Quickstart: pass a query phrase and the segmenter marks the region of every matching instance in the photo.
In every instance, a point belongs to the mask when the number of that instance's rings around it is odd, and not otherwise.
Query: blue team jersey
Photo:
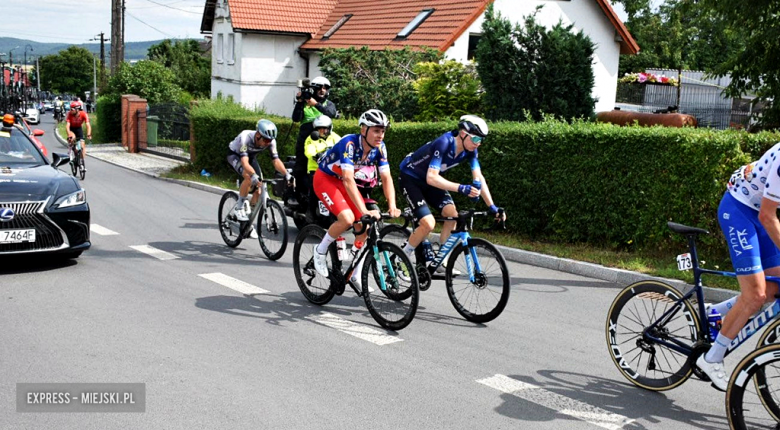
[[[467,158],[470,162],[471,170],[481,169],[477,157],[477,148],[472,152],[464,149],[460,154],[456,155],[456,142],[455,137],[452,132],[448,132],[434,140],[425,144],[413,153],[404,158],[400,166],[401,172],[419,180],[426,180],[428,169],[436,169],[441,173],[457,165]]]
[[[361,167],[365,165],[377,164],[380,172],[388,171],[389,167],[386,148],[384,142],[380,142],[377,148],[372,148],[363,160],[364,154],[363,146],[360,142],[360,135],[356,134],[351,134],[345,136],[337,143],[327,151],[318,164],[319,170],[331,176],[342,178],[342,172],[345,170],[355,170],[355,166]]]

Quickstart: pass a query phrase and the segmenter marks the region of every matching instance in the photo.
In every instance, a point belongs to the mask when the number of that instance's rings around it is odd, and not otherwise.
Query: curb
[[[611,268],[601,265],[548,255],[499,245],[495,245],[503,255],[506,260],[514,262],[573,274],[601,280],[616,284],[617,287],[622,288],[636,282],[647,280],[653,280],[666,283],[678,289],[684,294],[691,290],[693,286],[678,280],[656,277],[621,269]],[[191,181],[162,177],[156,174],[133,168],[88,154],[89,156],[119,167],[165,181],[219,195],[229,190],[219,187]],[[718,302],[726,300],[737,295],[735,291],[714,288],[704,287],[704,294],[708,301]],[[60,137],[55,126],[54,136],[63,146],[67,147],[67,142]],[[430,235],[438,241],[440,235],[433,233]],[[144,154],[151,157],[155,156],[148,154]]]

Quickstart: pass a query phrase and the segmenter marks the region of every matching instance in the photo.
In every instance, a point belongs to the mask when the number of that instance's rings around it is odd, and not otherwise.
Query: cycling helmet
[[[260,134],[263,137],[267,139],[275,139],[277,136],[277,128],[273,122],[269,120],[265,119],[260,119],[257,123],[256,129]]]
[[[477,116],[473,115],[464,115],[460,117],[458,128],[460,129],[464,129],[467,133],[478,136],[483,138],[488,135],[488,127],[485,121],[481,118]]]
[[[322,87],[326,87],[326,89],[329,89],[331,85],[329,80],[326,78],[322,76],[312,79],[310,85],[313,87],[319,88]]]
[[[390,123],[386,115],[381,111],[377,109],[370,109],[362,114],[359,119],[359,125],[365,125],[368,127],[376,126],[385,127],[389,127]]]
[[[81,103],[78,101],[72,101],[70,104],[70,108],[73,109],[80,109],[81,107]]]

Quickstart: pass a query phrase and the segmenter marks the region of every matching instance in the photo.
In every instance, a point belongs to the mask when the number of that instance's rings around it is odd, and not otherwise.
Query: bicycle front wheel
[[[261,248],[268,259],[275,261],[282,257],[287,247],[288,242],[287,219],[283,209],[277,201],[269,199],[266,203],[266,207],[259,212],[257,223],[258,237]]]
[[[419,286],[414,268],[410,260],[400,247],[388,242],[379,242],[377,246],[379,259],[370,251],[366,254],[362,274],[363,296],[367,307],[372,316],[382,327],[392,330],[400,330],[406,327],[413,319],[416,313],[419,302]]]
[[[241,223],[231,214],[238,201],[239,197],[238,193],[231,191],[224,193],[221,199],[218,211],[218,223],[220,232],[224,242],[230,247],[234,248],[240,244],[243,238],[241,231]]]
[[[726,395],[726,406],[730,428],[734,430],[759,429],[775,429],[780,426],[776,417],[776,403],[767,404],[766,399],[776,397],[780,387],[780,344],[772,344],[755,350],[743,359],[735,368],[730,379]]]
[[[74,177],[78,175],[78,168],[76,158],[71,158],[70,163],[72,174]],[[77,156],[77,154],[73,156],[73,157]]]
[[[685,345],[692,349],[698,338],[700,323],[694,307],[689,301],[679,301],[683,295],[673,287],[657,281],[640,281],[625,288],[619,293],[611,305],[606,323],[606,337],[610,355],[621,373],[631,382],[639,387],[654,391],[663,391],[677,387],[689,378],[693,370],[688,356],[648,339],[643,336],[645,329],[653,324],[668,311],[673,311],[651,331],[653,336],[668,342]]]
[[[86,171],[85,170],[85,163],[84,159],[80,157],[79,160],[79,175],[81,180],[84,180],[85,178]]]
[[[476,323],[484,323],[492,320],[499,316],[507,304],[510,292],[510,282],[508,268],[502,255],[495,246],[485,240],[477,238],[469,238],[467,247],[460,243],[453,251],[447,263],[445,279],[448,295],[457,312],[467,320]]]
[[[312,303],[319,305],[323,305],[327,303],[334,297],[335,291],[332,280],[337,277],[332,275],[334,268],[333,262],[337,261],[337,256],[335,246],[330,246],[328,250],[329,256],[327,260],[329,270],[332,273],[330,277],[323,277],[315,269],[313,258],[314,249],[321,241],[325,234],[325,230],[313,223],[304,227],[299,233],[294,243],[293,256],[293,266],[297,283],[305,298]]]

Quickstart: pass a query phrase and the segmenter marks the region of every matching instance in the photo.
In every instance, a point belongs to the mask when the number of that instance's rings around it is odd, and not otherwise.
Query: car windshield
[[[0,168],[9,167],[16,167],[41,165],[46,163],[41,154],[30,140],[21,132],[17,129],[0,129]]]

